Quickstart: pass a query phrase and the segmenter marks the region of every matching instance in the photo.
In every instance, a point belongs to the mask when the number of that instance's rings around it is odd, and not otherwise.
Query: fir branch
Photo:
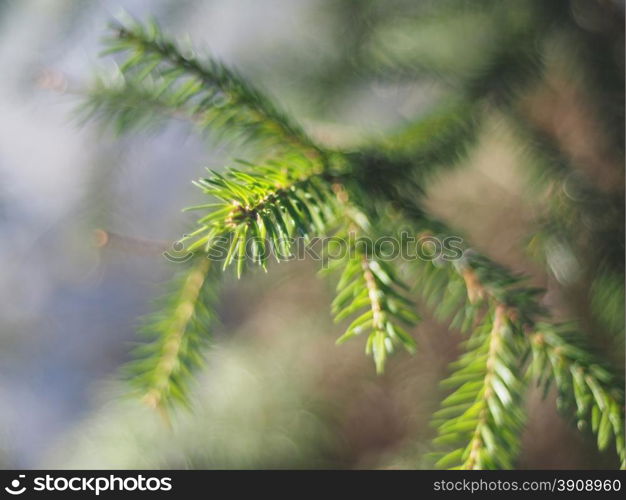
[[[150,131],[163,127],[170,118],[189,122],[202,131],[203,125],[203,116],[191,102],[178,99],[175,92],[164,91],[161,83],[152,79],[145,78],[141,81],[137,81],[119,72],[111,75],[102,75],[96,78],[82,93],[84,98],[77,110],[77,114],[82,123],[92,120],[97,120],[103,127],[111,127],[116,133],[120,135],[133,129],[146,129]]]
[[[465,256],[465,264],[454,268],[466,284],[468,297],[487,299],[506,311],[510,324],[531,355],[530,365],[521,365],[521,373],[527,372],[548,387],[553,379],[560,393],[559,410],[567,409],[567,405],[561,402],[568,398],[572,400],[572,393],[578,409],[578,427],[582,430],[589,427],[598,436],[598,448],[604,450],[612,440],[622,464],[624,463],[624,396],[621,383],[608,367],[599,362],[590,349],[582,340],[583,336],[570,326],[542,321],[547,313],[537,300],[542,290],[529,287],[518,286],[519,278],[512,275],[505,269],[494,264],[488,259],[473,252]],[[525,352],[520,348],[519,353]]]
[[[523,385],[517,375],[521,362],[520,342],[513,330],[514,326],[508,317],[508,310],[503,305],[496,305],[489,313],[486,319],[466,343],[466,353],[452,366],[456,369],[451,376],[443,382],[444,386],[457,388],[442,402],[442,409],[435,413],[433,423],[439,429],[435,444],[447,446],[454,445],[454,450],[435,454],[437,467],[471,469],[512,469],[519,449],[519,437],[524,420],[521,397]]]
[[[622,468],[626,468],[626,456],[624,440],[624,401],[623,380],[619,380],[606,365],[600,362],[581,338],[580,334],[569,324],[557,325],[543,322],[535,325],[534,330],[529,336],[533,354],[529,372],[540,383],[544,385],[544,392],[554,383],[558,392],[557,403],[562,413],[575,408],[575,419],[580,430],[590,430],[596,435],[598,448],[605,451],[612,442],[620,459]]]
[[[139,332],[150,339],[149,343],[138,346],[135,350],[136,359],[127,365],[124,370],[135,392],[146,404],[163,412],[177,403],[188,404],[187,388],[192,372],[202,364],[202,352],[209,339],[209,331],[213,322],[213,313],[210,305],[215,302],[217,277],[211,268],[212,262],[205,258],[199,258],[171,286],[173,291],[160,300],[160,306],[149,316],[145,318]]]
[[[516,275],[477,252],[466,248],[460,261],[437,260],[428,262],[417,261],[431,279],[424,288],[420,280],[420,289],[426,293],[426,303],[437,304],[440,315],[446,314],[454,316],[456,325],[469,329],[474,326],[481,306],[487,303],[505,308],[513,330],[530,353],[533,361],[540,351],[530,347],[539,325],[544,325],[548,313],[538,300],[544,290],[523,285],[523,276]],[[596,371],[590,369],[585,372],[590,383],[611,395],[611,403],[603,406],[599,397],[592,400],[589,412],[580,414],[586,424],[579,424],[580,428],[589,428],[598,433],[598,443],[602,450],[611,438],[604,423],[602,437],[599,433],[599,424],[593,422],[593,413],[603,416],[610,407],[610,417],[604,417],[606,421],[611,421],[615,429],[624,423],[624,398],[618,378],[613,375],[604,378]],[[390,200],[403,219],[414,222],[418,236],[423,233],[434,235],[441,241],[454,234],[442,223],[429,216],[417,199],[398,198]],[[542,368],[541,380],[556,380],[563,375],[557,371],[557,363],[534,364]],[[559,324],[552,324],[553,343],[545,348],[552,349],[558,342],[569,346],[570,338],[562,337],[563,327]],[[624,459],[623,435],[613,431],[613,443],[622,463]],[[591,365],[598,365],[597,360],[588,347],[581,347],[578,352],[586,356],[580,361]],[[565,370],[576,370],[575,359],[557,356],[565,365]],[[569,337],[584,338],[581,334],[571,333]],[[607,374],[611,374],[609,367],[603,367]],[[465,298],[458,292],[465,289]],[[537,377],[537,367],[532,374]],[[457,448],[456,458],[461,458]],[[562,391],[566,394],[567,388],[563,386]],[[457,293],[446,293],[452,289]],[[529,368],[525,365],[521,365],[525,370]],[[434,292],[437,296],[428,296]]]
[[[392,353],[396,344],[402,345],[409,353],[414,353],[416,348],[415,341],[400,323],[410,326],[416,324],[419,318],[415,313],[413,304],[406,296],[406,287],[397,276],[391,264],[379,259],[360,248],[353,247],[343,263],[344,268],[337,286],[337,295],[332,304],[332,311],[337,322],[349,317],[358,315],[350,324],[343,335],[336,342],[340,344],[362,333],[368,333],[365,352],[374,358],[377,374],[384,371],[387,355]]]
[[[314,156],[319,156],[320,150],[299,126],[280,110],[266,97],[232,69],[214,59],[201,62],[191,50],[185,51],[165,36],[155,24],[143,25],[137,22],[130,22],[126,25],[112,24],[114,35],[107,40],[108,46],[106,53],[124,53],[128,56],[119,69],[130,86],[140,88],[151,95],[152,102],[157,101],[166,107],[191,117],[202,128],[210,127],[219,132],[243,135],[248,139],[263,140],[267,146],[288,146]],[[94,99],[103,99],[105,95],[95,92]],[[152,81],[146,87],[143,82],[149,77]]]
[[[377,248],[375,235],[379,233],[361,208],[364,194],[359,188],[348,182],[353,189],[349,190],[342,182],[334,182],[333,188],[337,201],[338,208],[341,212],[344,226],[335,236],[348,245],[342,249],[347,252],[343,257],[330,262],[327,270],[342,269],[341,276],[336,287],[337,295],[330,306],[336,322],[356,316],[349,325],[344,333],[337,340],[338,345],[357,335],[368,333],[365,350],[366,354],[373,356],[377,373],[383,374],[388,354],[393,354],[395,345],[402,345],[411,355],[416,349],[416,343],[409,333],[401,325],[414,326],[419,321],[413,302],[406,297],[409,289],[397,275],[392,262],[379,257],[381,248]]]
[[[265,268],[269,257],[272,252],[278,261],[289,259],[297,237],[308,239],[314,234],[322,234],[337,216],[333,193],[326,174],[308,160],[296,156],[291,158],[256,166],[244,170],[231,168],[224,174],[214,172],[211,177],[199,180],[196,184],[206,195],[216,198],[217,202],[188,208],[188,210],[213,209],[198,221],[200,227],[181,241],[190,241],[188,251],[209,250],[215,243],[228,238],[228,249],[224,261],[224,269],[236,260],[238,277],[243,271],[249,247],[252,253],[252,261]]]

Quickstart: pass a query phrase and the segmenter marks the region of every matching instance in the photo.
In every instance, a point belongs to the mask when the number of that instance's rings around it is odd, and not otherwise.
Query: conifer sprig
[[[155,312],[144,318],[139,333],[146,337],[148,342],[139,346],[135,350],[136,359],[125,367],[125,372],[135,392],[148,405],[164,413],[175,404],[188,405],[188,384],[192,374],[202,364],[202,354],[210,339],[210,332],[215,321],[212,307],[216,300],[219,275],[215,271],[210,260],[198,257],[176,280],[176,286],[169,286],[173,290],[159,300]]]
[[[453,450],[435,454],[437,467],[472,469],[512,469],[519,450],[519,438],[524,420],[522,405],[522,381],[519,375],[523,350],[518,337],[513,330],[515,326],[507,316],[507,309],[500,304],[490,309],[483,322],[466,342],[466,352],[453,365],[454,373],[441,384],[446,388],[456,388],[442,403],[442,409],[434,414],[433,424],[438,427],[438,436],[434,443],[445,448],[453,445]]]
[[[622,468],[626,467],[626,461],[624,429],[624,397],[623,382],[603,363],[592,352],[582,340],[574,325],[568,324],[553,324],[541,322],[536,324],[533,332],[529,334],[532,352],[532,361],[529,368],[529,373],[547,391],[553,383],[558,391],[557,404],[560,410],[564,412],[575,410],[575,420],[580,430],[589,430],[596,435],[597,445],[600,450],[605,450],[613,443],[620,459]]]
[[[340,344],[360,334],[368,334],[366,342],[366,354],[373,356],[378,374],[384,371],[387,355],[393,353],[395,344],[402,345],[409,353],[414,353],[416,349],[415,341],[401,324],[411,326],[416,324],[420,318],[414,313],[414,305],[406,296],[407,288],[397,276],[390,262],[379,259],[360,248],[353,248],[351,254],[344,259],[342,275],[337,285],[337,295],[332,304],[332,311],[337,322],[349,317],[359,314],[349,325],[345,332],[336,342]]]
[[[510,352],[516,354],[507,357],[503,366],[513,373],[518,374],[516,378],[502,379],[500,389],[509,401],[518,401],[509,410],[511,416],[515,416],[515,409],[519,407],[519,374],[526,374],[547,389],[554,382],[559,394],[557,401],[560,410],[565,411],[572,406],[576,408],[577,424],[580,430],[590,429],[596,436],[599,450],[604,450],[612,443],[623,467],[626,455],[624,448],[624,394],[622,381],[598,358],[583,340],[583,335],[571,324],[550,323],[546,321],[547,312],[538,301],[543,290],[519,285],[520,279],[480,254],[466,251],[464,264],[421,263],[421,265],[435,267],[434,273],[440,280],[464,283],[469,303],[486,303],[504,313],[511,337]],[[434,420],[439,432],[438,443],[449,445],[455,435],[449,428],[453,425]],[[440,460],[439,465],[448,465],[459,459],[467,466],[467,448],[462,454],[459,447]],[[472,427],[472,413],[459,415],[456,422],[457,428]],[[454,371],[451,380],[463,380],[467,368],[462,364],[452,366]],[[486,455],[485,466],[503,467],[507,460],[500,462],[493,456]],[[505,441],[502,449],[492,448],[491,452],[503,458],[513,443]],[[482,366],[473,365],[477,375],[482,372],[487,379],[489,372],[486,364]],[[454,394],[443,402],[443,415],[454,399]],[[516,415],[516,422],[511,422],[511,429],[522,422]],[[506,435],[502,427],[498,428],[500,438]],[[471,317],[477,318],[475,308]],[[509,387],[505,382],[516,383]],[[454,306],[447,310],[457,311]],[[451,300],[459,300],[452,295]],[[521,361],[528,357],[528,362]]]
[[[104,127],[110,127],[119,135],[135,129],[153,131],[164,125],[171,119],[183,120],[197,126],[201,126],[200,115],[194,114],[195,110],[176,98],[174,93],[163,92],[160,85],[153,80],[147,78],[139,82],[124,76],[121,72],[117,72],[112,75],[98,75],[85,91],[86,98],[77,111],[78,118],[84,122],[95,119]]]
[[[240,277],[247,257],[251,255],[251,260],[265,268],[271,253],[279,261],[290,257],[297,238],[308,239],[312,234],[323,235],[337,216],[333,193],[323,171],[304,158],[293,157],[289,159],[246,168],[246,170],[230,168],[224,175],[213,171],[211,177],[199,180],[196,184],[206,194],[214,198],[216,202],[188,208],[188,210],[211,210],[198,220],[199,228],[182,240],[191,242],[187,250],[192,251],[204,248],[206,252],[219,238],[229,237],[228,248],[223,264],[224,268],[237,261],[237,273]]]
[[[156,109],[170,110],[170,114],[185,116],[201,128],[247,140],[262,141],[266,147],[273,146],[288,147],[318,157],[320,150],[300,127],[274,105],[272,101],[251,85],[235,71],[215,59],[200,60],[191,49],[184,50],[164,35],[155,23],[144,25],[131,20],[125,24],[113,23],[111,27],[113,35],[106,40],[107,44],[106,54],[121,53],[127,56],[119,67],[123,81],[117,92],[100,84],[95,87],[87,107],[87,113],[110,115],[114,111],[109,104],[114,104],[122,93],[129,99],[134,91],[136,96],[144,99]],[[141,105],[140,101],[130,108],[136,111]],[[127,120],[133,120],[132,115],[128,113]]]
[[[623,432],[617,431],[624,426],[624,393],[620,378],[607,366],[599,362],[598,358],[583,340],[584,336],[572,326],[548,322],[549,314],[540,301],[544,290],[524,284],[524,277],[513,273],[472,249],[465,247],[461,260],[451,261],[440,259],[425,262],[418,260],[416,265],[418,289],[427,303],[437,311],[440,318],[453,317],[453,326],[475,332],[485,327],[481,319],[485,313],[499,307],[504,308],[510,329],[516,339],[517,360],[529,358],[527,362],[517,365],[512,359],[509,367],[513,372],[539,380],[547,387],[552,380],[562,395],[559,400],[559,409],[565,411],[568,405],[580,404],[578,426],[582,430],[589,429],[596,434],[599,449],[603,450],[611,443],[624,466],[625,457]],[[401,214],[401,219],[414,222],[417,234],[435,235],[440,242],[455,234],[443,223],[431,217],[416,198],[410,199],[399,197],[388,200]],[[435,424],[439,429],[438,442],[445,450],[436,455],[440,465],[467,466],[463,436],[451,432],[449,427],[441,427],[442,421],[436,419]],[[576,389],[581,396],[575,396],[570,373],[586,373],[585,382]],[[458,428],[469,427],[476,423],[471,414],[456,416]],[[518,388],[503,386],[508,391],[511,401],[518,401]],[[463,365],[452,364],[452,381],[458,374],[463,375]],[[485,454],[484,464],[501,464],[495,456]],[[504,450],[490,450],[502,458],[512,443],[503,442]],[[551,343],[540,340],[539,331],[550,332]],[[546,350],[544,359],[535,360],[543,352],[532,344],[537,342]],[[450,400],[446,400],[441,414],[454,415],[446,412]],[[600,422],[603,417],[605,422],[600,436]],[[486,364],[477,370],[485,375]],[[449,448],[457,436],[456,447]],[[590,386],[594,387],[596,393],[590,394]],[[471,343],[467,348],[476,348]],[[559,362],[544,362],[553,359]],[[519,418],[515,425],[521,425]]]

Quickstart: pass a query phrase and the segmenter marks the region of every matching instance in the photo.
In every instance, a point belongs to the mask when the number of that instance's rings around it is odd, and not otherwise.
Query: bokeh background
[[[470,71],[497,42],[499,29],[488,2],[449,2],[453,9],[437,15],[439,1],[279,0],[0,0],[0,363],[0,468],[127,468],[296,467],[385,468],[430,467],[424,456],[434,432],[427,423],[443,394],[437,384],[456,354],[461,335],[427,315],[415,332],[420,348],[414,357],[397,352],[384,375],[377,377],[360,341],[334,346],[340,327],[332,323],[328,310],[334,284],[317,278],[315,262],[292,262],[240,283],[228,281],[219,306],[220,323],[204,369],[194,386],[194,411],[177,414],[171,427],[138,402],[123,398],[124,388],[117,380],[118,368],[127,360],[138,318],[147,312],[176,267],[159,252],[182,234],[191,219],[179,210],[200,198],[190,181],[202,175],[204,167],[219,168],[239,152],[193,134],[188,125],[174,121],[157,132],[118,136],[93,124],[80,124],[74,116],[81,90],[96,69],[107,71],[113,62],[97,58],[107,21],[123,10],[142,20],[152,15],[172,35],[185,36],[237,68],[291,111],[315,137],[332,145],[351,147],[421,116],[448,95],[440,78],[418,76],[425,62],[433,61],[458,74]],[[540,230],[545,201],[528,183],[529,157],[496,112],[482,128],[480,142],[464,165],[433,180],[428,199],[431,209],[461,229],[483,251],[547,288],[546,303],[560,316],[592,322],[581,256],[561,246],[551,247],[545,266],[529,249]],[[600,190],[613,198],[623,192],[623,151],[613,149],[602,128],[604,118],[575,63],[568,59],[567,38],[555,36],[546,59],[549,77],[529,94],[525,110],[566,145]],[[532,391],[520,468],[602,467],[615,462],[611,454],[599,455],[591,442],[555,412],[552,393],[544,401]],[[609,60],[623,62],[623,2],[580,0],[566,3],[577,30],[608,39]],[[517,20],[527,21],[537,1],[503,2]],[[603,100],[623,109],[623,89],[607,89]],[[605,331],[591,329],[599,349],[611,350]],[[613,313],[623,332],[623,286],[617,300]],[[610,247],[623,255],[623,237]],[[617,366],[624,361],[620,351],[612,353]],[[110,236],[103,247],[103,230]]]

